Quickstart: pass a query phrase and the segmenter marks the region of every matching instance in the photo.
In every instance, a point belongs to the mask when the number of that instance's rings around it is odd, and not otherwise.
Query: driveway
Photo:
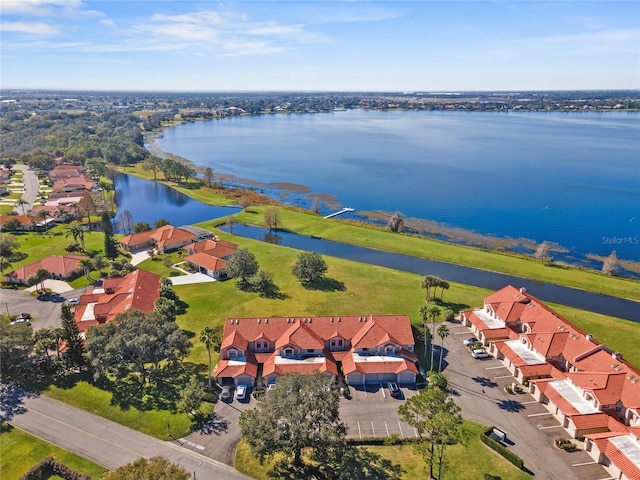
[[[60,305],[67,299],[77,297],[84,293],[85,289],[69,290],[60,294],[55,294],[45,295],[38,297],[25,290],[0,289],[0,299],[3,314],[17,315],[23,312],[30,313],[32,317],[31,322],[34,329],[47,328],[55,328],[60,326],[60,317],[61,309]]]
[[[477,360],[471,357],[469,349],[462,344],[463,340],[472,336],[470,329],[458,323],[447,323],[451,335],[444,340],[445,352],[443,366],[456,402],[462,409],[463,417],[490,426],[496,426],[507,433],[510,449],[524,460],[525,467],[532,471],[537,478],[554,479],[598,480],[610,477],[603,467],[594,463],[592,458],[582,450],[571,453],[558,450],[553,445],[553,438],[569,436],[548,412],[545,407],[528,394],[509,395],[504,391],[504,387],[514,381],[508,370],[499,361],[492,357],[484,360]]]

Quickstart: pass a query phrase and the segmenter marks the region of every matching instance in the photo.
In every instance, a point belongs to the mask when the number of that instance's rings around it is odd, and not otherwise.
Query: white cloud
[[[58,29],[52,25],[40,22],[4,22],[0,24],[0,30],[3,32],[12,32],[25,33],[35,35],[54,35],[59,33]]]
[[[79,0],[3,0],[2,2],[1,9],[3,14],[17,13],[31,15],[36,15],[40,16],[45,15],[50,15],[55,8],[80,8],[83,3]]]

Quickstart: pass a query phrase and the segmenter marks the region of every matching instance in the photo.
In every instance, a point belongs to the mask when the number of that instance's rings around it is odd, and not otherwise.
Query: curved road
[[[13,402],[9,409],[14,413],[9,419],[9,423],[39,438],[59,446],[112,470],[143,457],[148,458],[157,455],[161,455],[182,466],[193,475],[194,479],[246,480],[251,478],[222,463],[187,449],[174,441],[162,441],[111,421],[44,396],[21,397],[20,395],[5,395],[5,390],[2,396],[12,398]],[[6,389],[5,385],[0,385],[0,389]],[[4,409],[6,415],[7,405],[3,405]],[[13,393],[17,391],[8,387]]]
[[[17,170],[21,170],[23,174],[24,192],[21,198],[28,203],[24,205],[24,211],[27,212],[32,209],[40,192],[40,188],[37,177],[34,171],[26,165],[17,164],[12,167]],[[15,207],[13,210],[22,215],[22,207]]]

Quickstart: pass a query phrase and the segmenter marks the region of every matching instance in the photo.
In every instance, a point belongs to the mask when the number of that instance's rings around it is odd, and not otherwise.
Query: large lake
[[[568,250],[566,257],[581,261],[588,252],[606,256],[615,248],[619,258],[640,259],[640,112],[532,113],[497,113],[378,111],[353,110],[333,113],[248,116],[185,124],[168,130],[157,142],[160,148],[222,173],[266,183],[285,182],[306,185],[314,192],[332,194],[345,206],[361,210],[400,211],[406,216],[433,220],[484,234],[556,242]],[[299,196],[294,201],[308,205],[309,201]]]

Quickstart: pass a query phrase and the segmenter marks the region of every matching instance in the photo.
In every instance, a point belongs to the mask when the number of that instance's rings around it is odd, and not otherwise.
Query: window
[[[229,358],[233,358],[237,357],[237,353],[238,353],[236,350],[232,349],[233,350],[229,350],[228,355],[229,353]]]
[[[395,352],[395,348],[394,347],[390,345],[385,347],[385,353],[388,354],[393,354]]]
[[[285,348],[284,351],[284,356],[293,356],[294,352],[292,348]]]
[[[363,347],[362,350],[363,352],[367,352],[368,350],[368,348],[367,347]]]
[[[315,350],[313,349],[307,349],[307,353],[314,353]]]
[[[331,341],[331,346],[334,347],[336,346],[336,342],[335,341]]]

